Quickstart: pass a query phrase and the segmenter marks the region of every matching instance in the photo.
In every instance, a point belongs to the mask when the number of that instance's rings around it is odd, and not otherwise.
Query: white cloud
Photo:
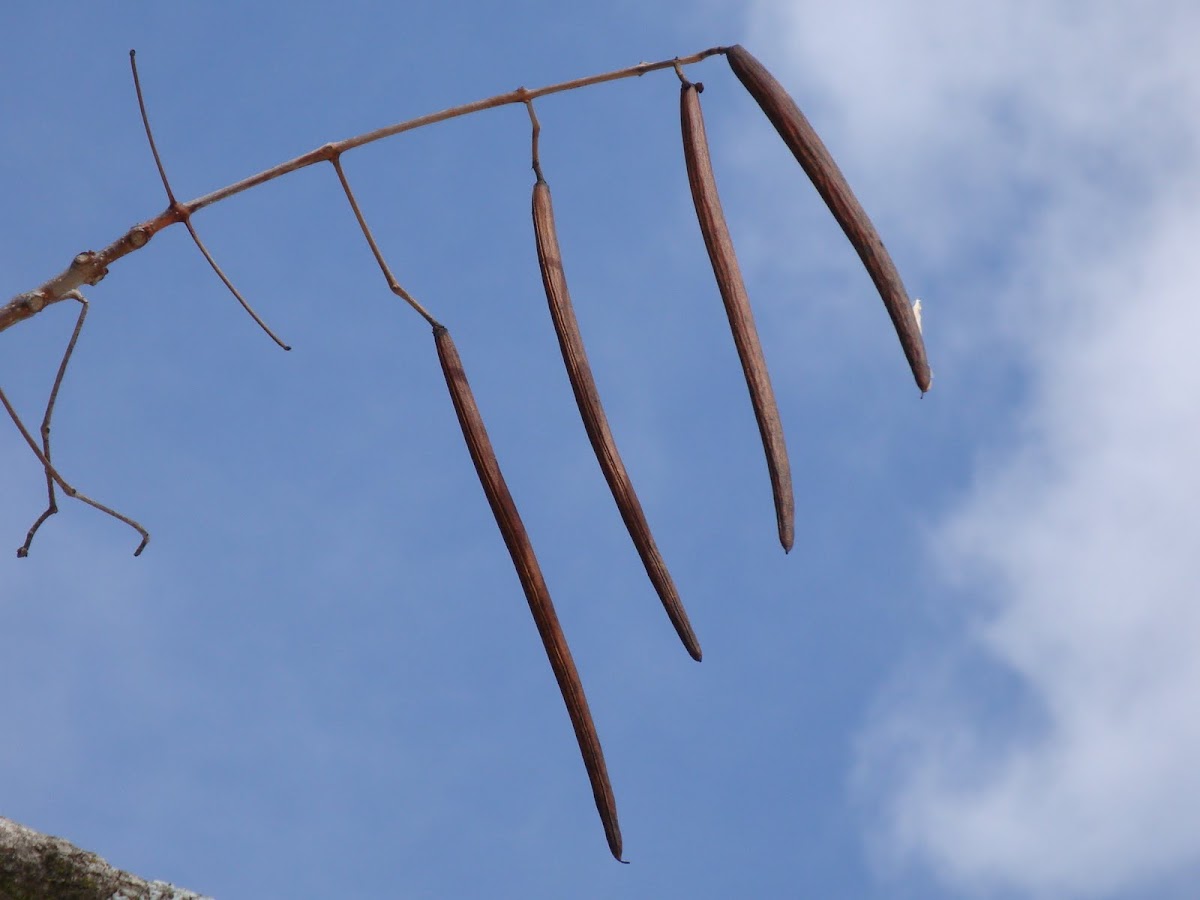
[[[936,554],[951,587],[945,602],[978,601],[941,659],[925,651],[890,687],[862,740],[861,786],[878,819],[878,847],[896,862],[921,864],[956,892],[1062,896],[1140,895],[1200,866],[1200,514],[1200,160],[1199,8],[1193,2],[960,4],[948,1],[824,4],[762,0],[755,12],[760,53],[789,83],[805,85],[838,149],[879,184],[872,208],[893,219],[921,210],[915,241],[945,269],[992,241],[1001,263],[955,310],[944,300],[940,312],[964,331],[960,365],[989,340],[980,333],[1002,319],[1029,381],[1010,444],[978,464],[973,484],[935,531]],[[995,697],[1004,677],[1023,702]],[[939,315],[938,299],[926,297],[928,318]],[[999,675],[988,688],[978,674],[990,668]]]
[[[1038,366],[1025,439],[1009,459],[979,472],[974,490],[940,531],[942,557],[963,590],[987,600],[968,647],[1014,672],[1039,713],[1038,726],[997,747],[979,739],[989,701],[960,695],[949,712],[944,691],[892,706],[867,752],[878,756],[894,752],[898,733],[908,752],[906,765],[892,771],[891,834],[898,850],[925,859],[959,887],[1007,886],[1053,896],[1104,895],[1200,861],[1200,719],[1194,713],[1200,690],[1200,659],[1195,650],[1200,628],[1200,523],[1194,511],[1200,492],[1200,422],[1189,407],[1200,394],[1200,319],[1193,292],[1200,270],[1187,246],[1200,230],[1200,192],[1173,202],[1152,231],[1090,275],[1107,294],[1104,320],[1081,311],[1079,332],[1057,343]]]

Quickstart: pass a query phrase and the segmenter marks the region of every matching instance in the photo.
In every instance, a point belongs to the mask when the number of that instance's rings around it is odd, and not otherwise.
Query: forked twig
[[[80,303],[80,310],[73,330],[59,365],[47,402],[40,429],[43,452],[47,461],[51,460],[50,436],[51,422],[59,391],[69,362],[80,334],[88,312],[89,303],[76,291],[76,297]],[[55,493],[55,482],[49,471],[45,470],[47,493],[47,506],[30,527],[23,545],[16,553],[20,559],[28,556],[29,549],[38,530],[47,519],[58,512]]]
[[[51,422],[58,395],[66,370],[80,334],[88,311],[88,302],[79,291],[71,291],[69,296],[81,304],[80,312],[61,361],[50,393],[40,429],[43,444],[40,449],[1,387],[0,402],[41,464],[46,477],[48,500],[47,508],[39,515],[29,530],[24,544],[17,550],[17,557],[27,558],[32,541],[43,523],[51,516],[58,512],[54,487],[56,482],[64,493],[128,525],[139,533],[142,539],[133,555],[139,556],[149,541],[149,534],[139,523],[109,507],[92,499],[67,483],[52,465],[50,441]]]
[[[551,193],[541,169],[538,148],[540,126],[531,100],[527,105],[532,125],[532,166],[537,177],[533,190],[532,209],[537,252],[544,288],[563,359],[581,417],[596,457],[622,518],[649,577],[677,633],[690,655],[699,662],[702,657],[701,648],[670,574],[655,541],[610,429],[588,359],[566,281],[555,225]]]
[[[701,86],[691,83],[677,66],[681,83],[681,123],[687,175],[701,231],[727,315],[751,399],[769,470],[780,542],[785,552],[790,552],[794,539],[794,495],[782,424],[754,319],[715,183],[698,95]]]
[[[269,337],[284,350],[291,350],[290,346],[284,343],[270,328],[254,310],[222,270],[201,240],[191,221],[192,210],[178,203],[172,190],[153,136],[146,109],[136,63],[136,51],[130,50],[130,61],[139,108],[144,127],[156,166],[168,197],[170,209],[178,211],[179,217],[196,245],[212,269],[243,308]]]
[[[571,720],[612,856],[621,862],[622,842],[614,797],[599,739],[580,679],[527,533],[508,489],[450,333],[444,326],[434,325],[433,332],[438,356],[462,432],[479,479],[511,557]]]

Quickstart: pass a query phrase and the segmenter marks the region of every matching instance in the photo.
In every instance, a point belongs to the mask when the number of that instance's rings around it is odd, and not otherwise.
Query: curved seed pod
[[[533,190],[532,209],[539,265],[551,314],[568,375],[589,440],[625,524],[647,572],[676,631],[691,656],[698,661],[702,658],[701,650],[670,574],[654,540],[638,498],[620,456],[605,415],[590,367],[566,282],[556,233],[551,195],[548,184],[539,176]]]
[[[765,113],[807,174],[855,249],[884,301],[919,389],[924,393],[929,390],[932,378],[921,333],[905,288],[893,261],[874,227],[829,152],[795,102],[758,60],[739,44],[726,49],[727,59],[732,70]]]
[[[622,842],[614,798],[601,747],[579,676],[561,628],[548,590],[528,537],[504,479],[453,341],[447,329],[438,324],[433,331],[439,360],[467,446],[482,486],[508,549],[568,711],[591,784],[596,804],[612,855],[621,862]]]
[[[772,485],[779,537],[785,552],[790,551],[794,537],[794,501],[790,469],[781,421],[750,305],[721,206],[712,169],[696,85],[686,82],[681,89],[681,116],[684,150],[689,182],[701,230],[727,314],[751,398],[765,453]]]

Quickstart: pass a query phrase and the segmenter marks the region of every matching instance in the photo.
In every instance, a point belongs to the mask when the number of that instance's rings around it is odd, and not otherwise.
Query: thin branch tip
[[[282,341],[249,304],[217,263],[200,238],[191,221],[190,215],[186,215],[182,220],[193,241],[217,276],[227,288],[235,297],[244,310],[275,343],[284,350],[290,350],[291,346]]]
[[[158,151],[156,145],[149,120],[137,67],[135,51],[131,50],[130,55],[131,70],[141,117],[151,151],[170,204],[173,208],[178,205],[166,174],[165,169]]]

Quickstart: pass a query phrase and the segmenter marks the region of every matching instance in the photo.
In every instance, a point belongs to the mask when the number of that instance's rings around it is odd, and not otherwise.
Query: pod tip
[[[785,554],[791,553],[794,543],[794,531],[789,522],[787,525],[781,525],[779,532],[780,542]]]

